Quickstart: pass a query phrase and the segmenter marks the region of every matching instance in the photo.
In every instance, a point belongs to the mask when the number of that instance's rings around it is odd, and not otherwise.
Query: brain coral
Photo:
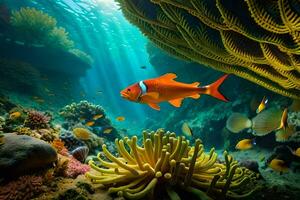
[[[231,73],[244,78],[280,94],[293,98],[300,99],[300,2],[297,0],[267,0],[263,1],[255,0],[189,0],[185,1],[173,0],[118,0],[124,14],[130,22],[138,26],[147,37],[158,46],[173,55],[182,59],[196,62],[207,65],[217,70],[227,73]]]

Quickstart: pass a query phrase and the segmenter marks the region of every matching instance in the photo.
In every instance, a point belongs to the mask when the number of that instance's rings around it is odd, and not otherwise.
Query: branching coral
[[[143,33],[155,44],[169,53],[184,60],[192,61],[207,65],[217,70],[237,75],[280,94],[294,98],[300,99],[300,37],[299,24],[300,18],[299,1],[291,0],[269,0],[265,1],[253,0],[238,1],[228,0],[194,0],[186,1],[164,0],[118,0],[124,15],[126,16],[129,21],[139,27]]]
[[[107,127],[112,127],[112,131],[110,134],[106,134],[105,137],[109,139],[114,140],[115,137],[117,133],[116,129],[111,126],[111,122],[110,121],[106,116],[104,109],[100,106],[94,104],[87,101],[81,101],[78,103],[73,103],[69,105],[67,105],[63,108],[61,109],[60,114],[66,121],[64,125],[64,127],[68,129],[72,129],[79,126],[80,127],[84,127],[79,125],[81,124],[85,124],[88,122],[94,122],[92,126],[88,127],[92,132],[101,134],[99,132],[99,126],[102,131]]]
[[[25,120],[24,125],[26,127],[30,127],[28,128],[35,129],[47,128],[49,127],[50,119],[51,121],[51,116],[43,112],[40,112],[35,110],[31,110],[27,112],[27,116]]]
[[[16,180],[12,181],[5,185],[1,186],[0,187],[0,199],[7,200],[29,200],[35,197],[41,193],[43,192],[43,181],[42,177],[36,176],[21,176]]]
[[[160,129],[158,131],[149,133],[145,131],[143,133],[143,146],[137,145],[137,137],[135,136],[130,139],[126,137],[122,140],[116,139],[115,143],[119,153],[120,157],[116,157],[108,151],[106,145],[102,146],[104,154],[109,161],[102,159],[100,154],[98,154],[99,166],[92,159],[89,163],[93,170],[85,175],[94,183],[102,184],[109,188],[109,193],[115,193],[128,199],[143,199],[147,196],[157,200],[156,195],[162,197],[166,192],[170,199],[180,199],[180,190],[188,192],[193,196],[209,196],[218,198],[233,197],[244,197],[250,195],[255,189],[255,183],[256,175],[247,169],[239,166],[227,152],[224,151],[225,163],[221,163],[217,161],[217,155],[212,148],[208,154],[206,154],[200,140],[196,140],[195,146],[190,146],[188,140],[181,136],[177,137],[174,133],[166,132]]]

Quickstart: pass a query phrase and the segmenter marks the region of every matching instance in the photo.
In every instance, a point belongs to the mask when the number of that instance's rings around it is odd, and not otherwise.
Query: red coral
[[[51,119],[51,116],[43,112],[40,112],[35,110],[31,110],[27,112],[27,117],[24,124],[25,126],[31,128],[31,129],[35,129],[48,128],[49,127],[49,123]]]
[[[67,168],[65,172],[66,176],[71,178],[75,178],[79,175],[84,174],[88,171],[90,170],[90,166],[85,164],[83,164],[79,161],[72,157],[71,156],[67,167]]]
[[[56,149],[57,153],[58,153],[65,156],[69,156],[69,153],[66,147],[65,146],[63,141],[59,139],[54,139],[52,143],[51,142],[52,147]]]
[[[38,176],[30,176],[26,175],[28,176],[22,176],[17,179],[6,184],[7,185],[0,186],[0,200],[29,200],[36,196],[42,192],[43,192],[42,185],[43,185],[43,181],[42,177]]]

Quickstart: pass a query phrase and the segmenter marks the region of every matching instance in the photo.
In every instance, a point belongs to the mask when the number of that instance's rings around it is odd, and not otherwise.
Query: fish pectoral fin
[[[152,108],[156,110],[160,110],[160,106],[158,104],[152,103],[148,103],[148,105]]]
[[[195,94],[190,96],[188,96],[194,99],[196,99],[200,98],[200,94]]]
[[[146,93],[140,96],[143,97],[150,97],[154,99],[158,99],[159,97],[159,93],[155,92],[150,92]]]
[[[170,104],[176,107],[180,107],[182,102],[183,98],[178,98],[180,99],[174,99],[169,101]]]
[[[172,80],[178,77],[177,76],[177,75],[173,73],[169,73],[165,74],[159,77],[158,79],[168,80]]]
[[[195,88],[199,87],[200,83],[201,82],[193,82],[195,83],[191,83],[190,86],[193,87],[197,87]]]

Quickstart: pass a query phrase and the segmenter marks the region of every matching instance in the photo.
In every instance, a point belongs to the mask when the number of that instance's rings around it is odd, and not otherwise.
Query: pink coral
[[[84,174],[88,171],[90,170],[90,169],[89,165],[83,164],[79,161],[72,157],[71,156],[67,167],[67,168],[65,172],[66,176],[71,178],[75,178],[79,175]]]
[[[27,116],[24,123],[25,126],[31,128],[31,129],[35,129],[48,128],[51,118],[48,114],[34,110],[31,110],[27,112]]]
[[[36,196],[42,192],[43,192],[42,185],[43,185],[43,181],[42,177],[38,176],[30,176],[26,175],[28,176],[22,176],[20,177],[16,180],[10,182],[5,185],[0,186],[0,200],[29,200]]]

